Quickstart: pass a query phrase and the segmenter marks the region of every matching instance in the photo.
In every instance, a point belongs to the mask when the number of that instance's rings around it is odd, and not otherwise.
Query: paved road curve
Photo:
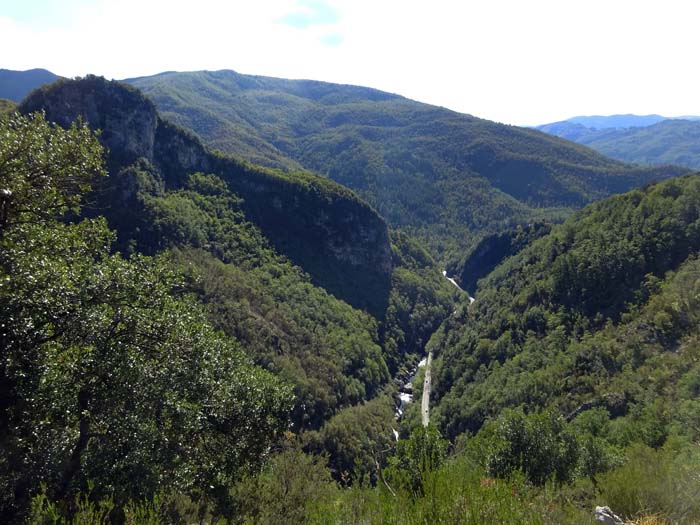
[[[432,351],[429,351],[425,367],[423,388],[421,406],[421,417],[423,426],[427,427],[429,423],[429,408],[431,385],[431,373]]]
[[[424,379],[421,404],[421,415],[422,425],[426,428],[429,424],[430,396],[431,390],[431,374],[432,352],[431,350],[428,354],[425,366]],[[461,291],[464,292],[453,278],[448,277],[446,271],[443,271],[443,276]],[[469,296],[470,304],[474,302],[474,298],[470,297]]]

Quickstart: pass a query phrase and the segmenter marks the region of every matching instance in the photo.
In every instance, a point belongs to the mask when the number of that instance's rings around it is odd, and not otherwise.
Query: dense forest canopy
[[[2,360],[0,383],[3,403],[0,424],[3,455],[0,475],[3,481],[2,517],[7,522],[44,483],[50,497],[60,499],[86,486],[88,480],[95,484],[96,495],[110,495],[119,500],[149,496],[166,487],[203,490],[202,479],[212,489],[260,463],[278,432],[284,430],[291,401],[289,388],[270,374],[254,366],[237,343],[214,332],[191,295],[184,293],[183,280],[170,268],[165,257],[151,258],[136,255],[127,260],[109,251],[114,237],[103,219],[61,220],[69,213],[77,217],[82,197],[96,176],[103,174],[101,147],[87,127],[79,124],[65,130],[47,123],[40,113],[28,117],[14,116],[0,122],[3,140],[0,146],[2,213],[0,236],[0,305]]]
[[[623,189],[646,174],[554,139],[545,158],[530,154],[542,145],[542,135],[443,112],[374,90],[232,75],[244,97],[282,88],[279,108],[297,107],[300,98],[332,109],[340,135],[350,128],[367,138],[365,153],[388,145],[383,132],[414,129],[414,150],[396,142],[396,155],[419,154],[429,131],[446,140],[433,154],[466,154],[490,174],[462,180],[475,200],[493,190],[524,213],[502,208],[504,220],[495,226],[487,198],[483,225],[461,238],[447,223],[440,232],[454,250],[450,274],[475,294],[475,301],[444,277],[429,250],[411,234],[422,230],[406,223],[409,232],[389,227],[377,210],[348,188],[287,163],[281,172],[209,151],[196,137],[164,119],[139,90],[97,77],[62,81],[36,91],[0,119],[0,517],[6,523],[222,524],[227,523],[591,523],[594,505],[609,504],[629,522],[696,523],[700,520],[699,470],[700,175],[689,175],[653,184],[590,204],[564,222],[531,220],[534,199],[553,199],[559,219],[589,200]],[[420,402],[406,402],[407,391],[420,400],[427,372],[417,364],[426,351],[432,355],[429,424],[422,426]],[[466,125],[480,138],[478,146],[448,144],[447,123],[461,133]],[[447,181],[436,173],[410,199]],[[667,179],[679,171],[671,168],[652,173]]]
[[[452,437],[466,430],[477,431],[488,418],[507,406],[521,406],[529,410],[552,405],[567,415],[588,404],[605,407],[615,415],[635,417],[652,410],[664,395],[646,390],[652,385],[636,384],[635,378],[655,362],[661,371],[673,366],[677,374],[692,374],[697,325],[692,320],[695,308],[697,252],[700,247],[700,179],[696,174],[653,185],[591,205],[502,264],[479,284],[476,302],[448,321],[431,343],[439,353],[436,397],[444,430]],[[671,409],[657,424],[664,426],[675,418]]]
[[[258,163],[289,170],[310,169],[355,190],[385,217],[390,224],[420,238],[442,262],[455,260],[483,234],[533,219],[559,218],[593,200],[627,190],[650,181],[680,174],[685,170],[634,167],[611,160],[588,149],[535,131],[491,122],[372,89],[319,82],[289,80],[238,74],[232,71],[170,73],[127,80],[144,92],[167,118],[191,130],[213,147]]]

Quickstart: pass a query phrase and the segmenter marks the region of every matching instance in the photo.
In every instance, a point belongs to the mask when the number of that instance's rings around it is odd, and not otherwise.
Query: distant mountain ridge
[[[651,169],[631,167],[572,144],[532,130],[503,125],[363,87],[245,75],[228,70],[161,74],[128,80],[154,100],[160,111],[173,121],[193,131],[209,145],[251,161],[283,169],[304,168],[326,176],[358,192],[392,224],[420,238],[442,259],[455,258],[485,233],[510,225],[539,218],[558,217],[591,201],[653,180],[684,173],[683,169]]]
[[[700,117],[690,116],[675,118],[669,118],[656,115],[641,116],[629,115],[615,115],[608,117],[577,117],[564,121],[544,125],[536,127],[541,131],[588,146],[606,155],[625,162],[647,165],[677,164],[693,169],[700,169]]]
[[[424,241],[442,262],[457,261],[465,249],[470,249],[483,235],[532,220],[557,220],[591,201],[656,180],[685,173],[681,168],[638,168],[616,162],[588,150],[528,129],[503,125],[421,103],[370,88],[306,80],[291,80],[247,75],[227,70],[182,73],[170,72],[127,80],[151,98],[166,118],[194,132],[208,145],[254,163],[287,171],[311,170],[353,189],[393,225]]]
[[[41,69],[37,68],[24,71],[19,71],[4,69],[0,69],[0,97],[18,103],[28,94],[33,90],[46,84],[53,82],[61,77],[45,69]]]
[[[634,127],[643,127],[655,124],[668,118],[657,114],[645,115],[623,114],[606,116],[580,116],[567,119],[568,122],[579,124],[589,128],[602,129],[611,128]]]
[[[645,115],[625,114],[582,116],[577,116],[565,120],[552,123],[535,126],[535,128],[546,132],[551,127],[562,127],[566,124],[576,124],[591,129],[628,128],[645,127],[653,125],[666,120],[700,120],[700,116],[685,116],[669,117],[656,114]]]

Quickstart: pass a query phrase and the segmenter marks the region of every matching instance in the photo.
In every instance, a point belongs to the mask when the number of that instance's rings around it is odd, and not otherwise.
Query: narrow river
[[[405,409],[406,404],[413,402],[413,381],[415,381],[419,368],[425,367],[421,403],[421,422],[424,427],[429,426],[430,406],[431,379],[432,351],[429,351],[426,357],[421,360],[407,383],[401,389],[399,396],[399,405],[396,410],[396,415],[397,419],[401,418]],[[466,293],[452,277],[448,277],[445,269],[442,274],[445,278],[462,292]],[[470,304],[474,302],[474,298],[468,295]],[[398,434],[394,431],[396,435],[398,440]]]

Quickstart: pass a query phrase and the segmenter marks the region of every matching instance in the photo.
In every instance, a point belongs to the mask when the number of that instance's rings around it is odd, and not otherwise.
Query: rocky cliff
[[[450,271],[456,273],[461,287],[473,295],[476,291],[478,281],[487,275],[506,258],[515,255],[533,241],[549,233],[553,225],[545,222],[536,222],[528,225],[521,226],[483,237],[467,255],[457,268],[451,268]]]
[[[62,80],[33,92],[20,106],[22,113],[44,110],[48,119],[65,127],[80,118],[93,128],[101,131],[100,140],[108,151],[107,163],[113,178],[128,172],[127,167],[137,162],[148,165],[167,188],[178,188],[192,172],[212,173],[224,179],[232,190],[241,197],[247,218],[260,228],[276,249],[308,272],[316,283],[353,305],[378,314],[386,307],[392,267],[390,243],[386,223],[374,210],[349,190],[328,180],[306,173],[283,174],[218,154],[204,147],[197,138],[159,117],[153,104],[136,89],[120,83],[92,76],[83,79]],[[116,180],[111,187],[120,187],[121,197],[114,193],[110,196],[124,204],[130,201],[122,195],[131,184]],[[125,213],[113,213],[112,226],[118,229],[125,220]]]

